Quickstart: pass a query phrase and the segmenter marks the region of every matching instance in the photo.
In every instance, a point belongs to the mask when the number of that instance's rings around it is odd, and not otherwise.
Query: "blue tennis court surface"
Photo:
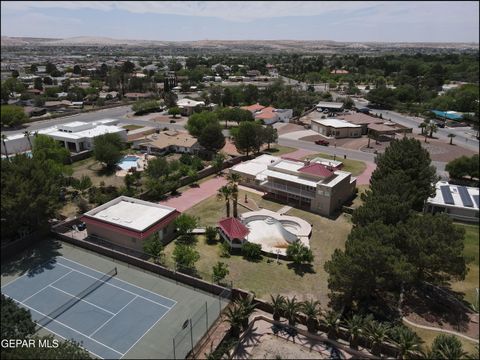
[[[92,292],[82,298],[77,298],[74,305],[56,317],[51,318],[45,326],[51,332],[65,339],[74,339],[95,356],[108,359],[118,359],[127,354],[143,336],[175,306],[177,302],[114,277],[105,281]],[[44,268],[42,272],[30,272],[2,287],[2,293],[31,311],[32,319],[39,321],[56,309],[75,298],[77,294],[103,276],[104,274],[95,270],[63,257],[57,257],[54,266],[50,269]]]

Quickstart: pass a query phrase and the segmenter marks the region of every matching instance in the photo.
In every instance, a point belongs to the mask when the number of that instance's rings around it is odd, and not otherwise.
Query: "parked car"
[[[80,231],[82,231],[86,229],[86,224],[84,222],[80,222],[77,226],[77,229]]]
[[[328,146],[329,144],[329,142],[325,140],[321,139],[316,141],[315,140],[315,144],[324,146]]]

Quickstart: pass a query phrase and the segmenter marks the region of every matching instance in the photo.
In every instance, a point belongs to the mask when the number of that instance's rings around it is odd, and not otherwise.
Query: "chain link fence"
[[[210,328],[221,314],[222,310],[227,306],[231,298],[231,289],[226,289],[217,297],[217,301],[203,303],[198,309],[190,318],[185,320],[182,327],[172,339],[172,354],[171,358],[176,359],[185,359],[204,335],[210,336],[208,333]]]

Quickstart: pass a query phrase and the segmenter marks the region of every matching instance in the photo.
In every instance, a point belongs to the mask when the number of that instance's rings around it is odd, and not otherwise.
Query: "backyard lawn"
[[[276,144],[272,144],[274,145],[271,145],[270,149],[264,149],[263,152],[268,153],[274,156],[279,156],[293,152],[297,150],[296,148],[289,147],[283,146]]]
[[[98,162],[92,157],[76,162],[70,165],[73,171],[73,177],[80,179],[84,175],[89,176],[91,180],[93,185],[98,187],[102,181],[105,183],[105,186],[113,186],[117,187],[124,186],[124,178],[115,176],[115,172],[111,173],[105,173],[102,169],[102,165]]]
[[[442,334],[441,332],[424,329],[408,324],[404,324],[408,327],[415,331],[420,338],[424,341],[423,348],[431,347],[432,343],[436,336]],[[463,346],[463,350],[469,353],[475,353],[475,344],[473,342],[457,336],[457,339],[461,342]]]
[[[361,174],[365,171],[366,167],[366,165],[364,162],[355,160],[348,159],[344,159],[338,156],[336,158],[337,161],[342,161],[344,165],[345,166],[341,169],[344,171],[351,172],[353,176],[357,176]],[[307,159],[312,159],[316,157],[319,157],[327,159],[332,159],[333,161],[333,156],[326,154],[320,153],[315,154],[309,155],[303,158],[304,159],[309,158]]]
[[[476,288],[479,288],[479,225],[473,225],[457,224],[465,229],[464,252],[468,269],[465,280],[461,281],[452,282],[452,290],[464,293],[464,299],[474,306],[478,306],[477,301]]]
[[[239,255],[233,255],[229,258],[220,257],[220,247],[218,242],[212,245],[206,244],[203,236],[199,236],[196,248],[200,254],[200,259],[196,264],[196,268],[200,276],[210,282],[212,278],[212,266],[218,261],[226,262],[230,272],[226,279],[233,282],[233,286],[254,292],[259,297],[268,300],[270,295],[279,293],[291,297],[295,296],[299,299],[315,298],[320,300],[323,306],[327,306],[328,300],[327,275],[323,268],[326,261],[330,259],[333,252],[336,248],[343,248],[346,239],[351,229],[351,224],[347,216],[341,215],[335,220],[328,219],[299,209],[291,209],[286,215],[298,216],[314,225],[310,244],[315,257],[312,273],[296,274],[293,269],[288,267],[290,262],[282,260],[277,263],[276,259],[265,257],[259,262],[250,262],[244,259]],[[225,216],[225,206],[223,201],[217,200],[214,195],[188,210],[187,213],[199,217],[201,226],[210,225],[215,225],[219,219]],[[244,203],[245,192],[248,196],[249,206],[253,205],[252,200],[261,207],[274,211],[280,209],[283,205],[264,200],[259,195],[240,190],[239,203]],[[167,265],[173,268],[172,254],[174,247],[173,242],[166,246],[165,252]],[[239,212],[242,213],[248,210],[239,205]]]

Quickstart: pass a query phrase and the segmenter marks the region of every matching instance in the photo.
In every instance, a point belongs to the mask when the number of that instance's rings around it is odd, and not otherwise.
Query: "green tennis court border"
[[[39,243],[35,249],[28,250],[8,263],[2,263],[2,286],[12,281],[39,264],[46,262],[45,267],[59,255],[101,272],[107,272],[116,266],[118,270],[117,278],[138,286],[159,295],[167,297],[178,302],[176,306],[154,326],[127,352],[123,358],[139,358],[146,359],[150,358],[163,359],[182,358],[201,337],[217,318],[221,310],[227,305],[229,300],[220,297],[139,268],[94,252],[54,239],[49,239]],[[173,349],[173,337],[178,338],[178,333],[184,331],[188,334],[181,342],[176,344],[176,354]],[[192,333],[186,329],[182,330],[182,326],[191,319],[194,324]],[[38,257],[37,262],[24,260],[30,257]],[[43,328],[40,333],[47,333]]]

